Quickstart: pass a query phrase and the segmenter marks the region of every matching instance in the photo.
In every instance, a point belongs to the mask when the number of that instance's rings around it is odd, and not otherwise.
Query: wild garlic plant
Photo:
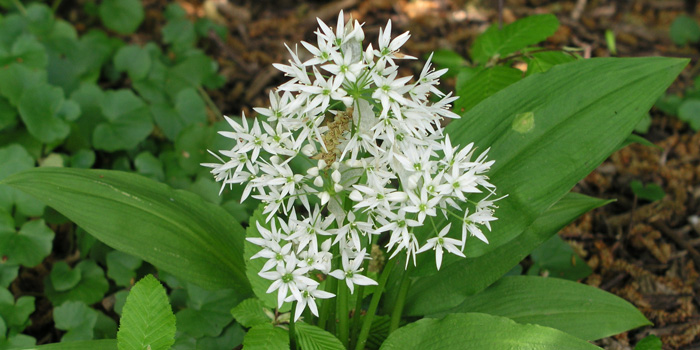
[[[221,135],[236,141],[232,149],[219,151],[219,163],[204,164],[223,186],[238,184],[245,186],[241,202],[249,196],[263,201],[266,224],[254,223],[262,237],[247,239],[262,249],[251,259],[268,259],[258,275],[271,281],[267,293],[277,293],[278,308],[286,302],[297,302],[294,319],[298,319],[307,306],[314,315],[319,315],[315,299],[333,298],[335,290],[322,291],[319,287],[319,275],[343,280],[352,293],[355,285],[376,285],[376,281],[368,277],[363,266],[379,236],[387,235],[384,246],[392,259],[401,253],[405,254],[405,265],[416,262],[416,255],[429,250],[435,250],[436,266],[440,269],[444,251],[462,257],[467,238],[471,235],[488,244],[484,231],[494,219],[496,188],[486,175],[494,160],[487,160],[487,149],[478,153],[473,144],[463,147],[453,145],[441,126],[442,118],[460,118],[449,109],[457,97],[442,93],[436,86],[446,69],[435,71],[428,60],[418,78],[398,77],[398,61],[416,58],[400,53],[399,49],[410,38],[409,31],[391,39],[391,20],[379,33],[378,47],[363,47],[364,32],[358,20],[346,22],[341,11],[335,30],[318,19],[317,46],[305,42],[300,43],[312,55],[303,62],[296,51],[287,47],[291,55],[288,65],[274,64],[291,79],[270,93],[270,108],[254,108],[265,120],[254,119],[251,124],[243,117],[241,124],[226,117],[233,131],[221,131]],[[461,234],[449,224],[437,228],[432,218],[439,215],[455,217],[461,221]],[[301,157],[312,165],[304,173],[296,173],[290,162]],[[424,225],[434,228],[433,236],[420,241],[413,229]]]

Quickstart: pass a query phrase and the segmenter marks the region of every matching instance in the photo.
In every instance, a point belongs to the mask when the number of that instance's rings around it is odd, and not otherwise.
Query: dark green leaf
[[[20,99],[18,105],[19,113],[28,130],[33,136],[44,143],[50,143],[62,140],[67,137],[70,131],[69,125],[63,119],[59,118],[59,111],[64,103],[64,98],[62,89],[46,84],[40,84],[34,86],[30,89],[25,90]]]
[[[134,160],[134,164],[137,171],[141,174],[150,178],[161,182],[164,181],[165,177],[162,164],[160,160],[151,154],[150,152],[144,151],[137,156]]]
[[[59,261],[53,265],[51,272],[49,276],[54,287],[58,291],[62,292],[71,289],[77,285],[81,278],[80,270],[75,269],[71,269],[67,263],[63,261]]]
[[[649,335],[647,336],[637,343],[634,349],[637,350],[661,350],[663,345],[661,340],[655,335]]]
[[[87,149],[82,149],[74,153],[70,158],[70,166],[76,168],[81,168],[88,169],[92,167],[96,159],[95,152],[91,150]]]
[[[533,264],[528,271],[528,275],[539,275],[566,279],[576,281],[586,277],[592,273],[591,269],[573,250],[569,244],[561,239],[558,235],[555,235],[531,252],[531,257]]]
[[[480,63],[484,63],[493,57],[503,57],[509,54],[525,48],[543,41],[555,33],[559,26],[559,22],[555,16],[551,14],[537,15],[523,18],[505,26],[500,31],[497,25],[493,25],[485,32],[478,37],[474,42],[471,49],[471,56],[474,61]]]
[[[684,15],[679,15],[673,22],[670,27],[670,35],[673,42],[679,46],[683,46],[689,43],[695,43],[700,41],[700,27],[696,21],[696,20],[691,17]]]
[[[153,124],[151,120],[151,116],[148,108],[143,101],[129,90],[107,91],[102,106],[102,112],[109,122],[99,124],[94,130],[93,137],[94,148],[100,149],[108,151],[125,150],[134,148],[150,134],[153,128]]]
[[[107,268],[107,275],[119,286],[129,286],[132,284],[132,280],[136,275],[135,270],[141,266],[142,260],[129,254],[115,250],[107,254],[106,258]]]
[[[194,45],[196,38],[194,28],[194,24],[189,19],[185,18],[171,19],[162,29],[163,41],[167,44],[173,45],[176,50],[185,49]]]
[[[422,350],[443,349],[455,349],[464,348],[465,344],[474,349],[542,350],[577,349],[586,350],[601,349],[585,341],[555,329],[529,324],[519,324],[507,318],[476,313],[451,314],[442,319],[422,319],[399,329],[390,334],[380,349],[385,350],[405,350],[418,349]]]
[[[17,106],[20,104],[20,99],[24,94],[28,90],[36,85],[46,82],[46,73],[42,70],[32,70],[21,64],[10,64],[9,66],[2,69],[0,69],[0,94],[4,95],[9,100],[12,105]]]
[[[0,256],[3,257],[4,263],[12,265],[23,265],[29,267],[35,266],[42,262],[44,258],[50,254],[52,247],[52,243],[54,236],[54,232],[46,226],[44,220],[27,221],[18,232],[10,231],[0,231]]]
[[[187,288],[188,295],[187,308],[180,311],[176,314],[178,327],[178,330],[186,333],[197,338],[204,336],[215,337],[220,335],[222,331],[233,319],[230,310],[240,302],[235,291],[228,289],[223,289],[215,291],[208,291],[191,284]]]
[[[151,62],[151,58],[148,52],[142,48],[134,45],[129,45],[121,48],[115,55],[114,60],[115,69],[120,72],[125,71],[127,72],[132,81],[137,81],[145,78],[150,70]]]
[[[75,301],[68,301],[59,306],[54,308],[53,315],[56,328],[67,331],[60,340],[68,342],[72,341],[89,340],[93,338],[93,329],[96,323],[98,315],[97,311],[91,308],[83,302]]]
[[[62,292],[56,290],[51,280],[48,276],[44,279],[45,293],[53,305],[60,305],[67,301],[80,301],[89,305],[101,301],[107,291],[109,286],[107,280],[104,275],[104,271],[92,260],[83,260],[74,267],[75,270],[80,272],[81,279],[72,289]]]
[[[630,187],[634,193],[637,197],[651,201],[658,201],[664,198],[666,194],[663,189],[658,185],[654,183],[649,183],[644,185],[639,181],[635,180],[630,183]]]
[[[168,350],[173,343],[176,329],[175,318],[171,309],[165,289],[152,275],[148,275],[135,284],[130,292],[124,307],[117,336],[119,350]]]
[[[12,281],[18,276],[19,266],[12,266],[5,263],[4,264],[0,263],[0,288],[8,288]],[[0,216],[4,215],[0,213]]]
[[[672,94],[668,94],[660,97],[656,102],[655,107],[667,115],[672,116],[678,116],[678,109],[681,104],[683,100],[680,96]]]
[[[507,317],[518,323],[530,323],[557,329],[585,340],[596,340],[642,326],[652,324],[633,305],[621,298],[597,288],[574,282],[560,279],[529,276],[507,276],[480,293],[468,298],[460,305],[448,312],[475,312]]]
[[[22,173],[7,179],[3,182],[40,198],[87,231],[110,246],[143,259],[185,280],[210,288],[234,288],[239,296],[247,296],[250,291],[250,286],[245,277],[243,255],[244,229],[222,209],[206,202],[192,193],[175,190],[140,175],[106,170],[92,170],[57,168],[40,168]]]
[[[49,344],[38,346],[24,345],[21,347],[12,350],[117,350],[117,343],[116,339],[107,339],[103,340],[81,341]]]
[[[687,99],[678,107],[678,117],[689,124],[691,128],[695,131],[700,131],[700,99]]]
[[[7,128],[12,127],[17,124],[17,115],[18,115],[17,111],[9,102],[5,97],[0,96],[0,131]]]
[[[101,20],[106,27],[121,34],[129,34],[134,32],[140,25],[144,18],[144,11],[141,2],[137,0],[103,0],[99,6],[98,12]]]
[[[15,301],[14,295],[4,288],[0,288],[0,318],[2,318],[5,323],[6,327],[12,331],[11,333],[18,333],[24,330],[24,328],[30,324],[29,316],[35,311],[35,298],[30,296],[22,296]]]

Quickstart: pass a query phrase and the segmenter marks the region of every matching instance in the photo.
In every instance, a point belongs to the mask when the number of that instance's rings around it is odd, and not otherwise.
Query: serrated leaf
[[[144,18],[144,11],[141,2],[137,0],[105,0],[100,3],[98,10],[99,16],[105,26],[110,29],[122,34],[129,34],[134,32],[140,25]]]
[[[297,322],[295,325],[295,334],[298,345],[304,350],[344,350],[345,348],[338,338],[326,331],[316,326],[310,325],[304,322]]]
[[[418,349],[422,350],[443,349],[454,349],[461,348],[468,344],[469,348],[479,349],[540,350],[557,350],[562,349],[573,350],[577,349],[586,350],[600,349],[600,348],[580,339],[555,329],[529,324],[519,324],[507,318],[476,313],[451,314],[442,319],[435,319],[425,318],[398,329],[389,335],[379,350],[405,350]]]
[[[251,328],[244,337],[243,346],[246,350],[285,350],[289,349],[289,339],[288,332],[280,328],[269,325],[259,325]]]
[[[190,192],[174,190],[165,185],[146,178],[140,175],[106,170],[93,170],[62,168],[38,168],[7,178],[3,182],[40,198],[94,236],[116,249],[138,257],[185,280],[213,289],[234,288],[238,296],[247,297],[251,288],[245,277],[242,255],[244,231],[240,224],[222,209],[207,202]]]
[[[554,34],[559,26],[559,22],[555,16],[551,14],[537,15],[523,18],[505,26],[500,31],[497,25],[493,25],[485,32],[475,39],[471,49],[471,56],[474,61],[480,63],[484,63],[494,56],[502,57],[545,40],[550,36]]]
[[[266,309],[263,303],[258,298],[251,298],[243,301],[236,306],[231,311],[231,313],[238,323],[248,328],[263,324],[271,323],[272,320],[265,314],[264,310]]]
[[[152,275],[148,275],[135,284],[130,292],[124,307],[117,336],[119,350],[141,350],[145,349],[156,350],[168,350],[173,343],[176,329],[175,322],[175,317],[170,306],[165,289]]]
[[[554,328],[585,340],[591,341],[627,331],[631,329],[652,324],[632,304],[612,294],[590,286],[560,279],[529,276],[512,276],[503,278],[493,285],[480,293],[466,299],[464,303],[448,312],[475,312],[507,317],[516,322],[524,324],[529,323]]]
[[[30,267],[40,264],[46,256],[50,255],[54,236],[54,232],[46,226],[44,220],[27,221],[18,232],[0,231],[0,256],[4,257],[5,263],[12,265],[22,265]]]
[[[136,275],[136,270],[142,265],[142,260],[129,254],[115,250],[107,254],[106,258],[107,270],[107,275],[119,286],[131,286],[131,281]]]
[[[67,263],[63,261],[59,261],[53,265],[51,272],[49,276],[54,287],[58,291],[64,291],[68,290],[72,288],[78,284],[81,278],[80,270],[75,269],[71,269]]]
[[[44,279],[45,293],[53,305],[60,305],[67,301],[81,301],[89,305],[100,301],[107,291],[109,286],[107,280],[104,275],[104,271],[92,260],[83,260],[74,267],[74,270],[80,271],[81,279],[72,289],[62,292],[56,290],[48,276]]]
[[[67,331],[62,337],[60,341],[65,342],[84,340],[89,340],[93,338],[93,329],[96,323],[98,315],[96,310],[92,309],[84,303],[79,301],[68,301],[53,309],[53,316],[56,328]]]

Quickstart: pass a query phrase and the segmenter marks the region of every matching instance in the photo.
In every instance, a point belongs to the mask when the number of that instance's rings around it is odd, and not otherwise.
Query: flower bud
[[[363,200],[363,197],[361,193],[357,190],[353,190],[349,195],[349,198],[355,202],[359,202]]]
[[[324,186],[323,185],[323,179],[319,176],[317,176],[314,180],[313,184],[318,187]]]
[[[319,194],[321,202],[321,205],[325,205],[330,199],[330,194],[326,191],[324,191]]]
[[[301,148],[301,153],[308,157],[312,157],[316,152],[316,150],[314,146],[310,144],[307,144]]]
[[[307,170],[307,174],[313,177],[315,177],[319,175],[319,169],[316,167],[312,167]]]
[[[318,162],[318,168],[321,170],[325,169],[325,168],[327,165],[326,161],[322,159],[321,158]]]
[[[337,170],[336,170],[332,172],[331,177],[333,181],[333,182],[338,183],[341,181],[341,175],[339,171]],[[334,165],[336,164],[338,163],[334,163]]]
[[[336,193],[341,192],[343,190],[343,186],[337,183],[334,185],[334,189]]]

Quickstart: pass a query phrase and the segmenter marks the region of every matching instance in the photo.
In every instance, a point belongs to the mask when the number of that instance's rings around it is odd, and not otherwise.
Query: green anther
[[[352,271],[346,271],[346,278],[352,278],[354,274],[354,272]]]
[[[285,258],[284,257],[282,254],[278,253],[277,253],[275,257],[276,260],[281,261]]]
[[[377,195],[377,199],[381,200],[385,198],[384,197],[383,194],[379,193]]]
[[[406,225],[406,221],[404,220],[399,220],[397,223],[399,227],[405,227]]]
[[[438,237],[437,241],[438,245],[444,245],[444,241],[443,237]]]
[[[427,206],[424,204],[420,204],[419,207],[420,211],[423,212],[427,210]]]
[[[287,182],[287,183],[291,183],[295,181],[294,180],[292,176],[290,176],[286,178]]]

